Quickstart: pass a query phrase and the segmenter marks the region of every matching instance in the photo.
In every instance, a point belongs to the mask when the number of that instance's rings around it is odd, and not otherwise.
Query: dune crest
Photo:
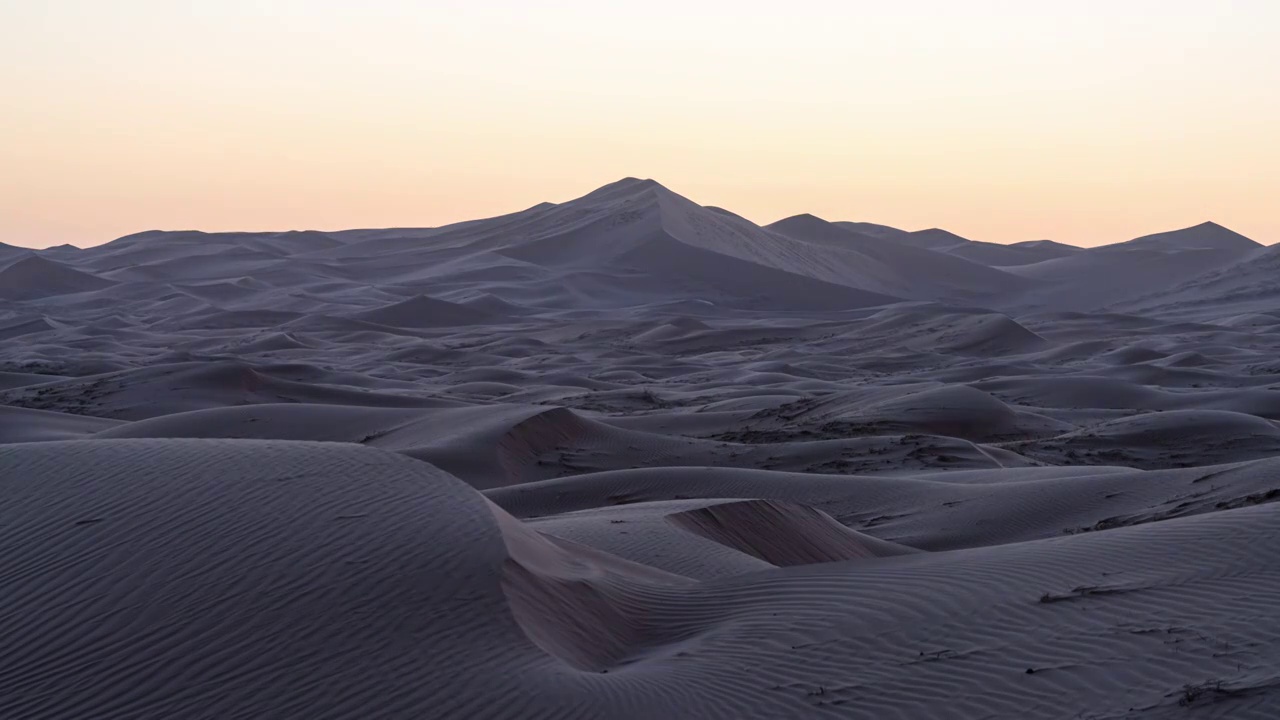
[[[689,579],[625,560],[576,543],[539,534],[494,505],[490,505],[510,557],[504,564],[502,585],[512,613],[530,640],[547,652],[579,670],[604,672],[666,639],[647,629],[644,591],[652,586],[677,588],[690,583]]]
[[[915,549],[880,540],[846,528],[822,511],[802,505],[775,500],[760,499],[725,503],[668,515],[667,519],[683,529],[742,551],[777,566],[799,565],[902,555],[916,553]]]

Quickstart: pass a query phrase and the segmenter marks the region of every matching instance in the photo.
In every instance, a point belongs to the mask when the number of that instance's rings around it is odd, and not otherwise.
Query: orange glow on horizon
[[[1280,241],[1274,194],[1280,183],[1280,60],[1267,31],[1280,28],[1280,5],[1268,2],[1082,2],[1069,9],[991,0],[964,5],[920,0],[896,8],[802,0],[781,11],[769,3],[658,0],[643,14],[574,0],[549,9],[504,0],[478,8],[459,2],[383,1],[364,11],[326,0],[264,4],[235,0],[192,9],[152,0],[53,0],[0,9],[0,77],[10,101],[0,123],[0,242],[21,246],[92,245],[145,229],[267,230],[438,225],[519,210],[542,201],[563,201],[625,176],[651,177],[698,202],[724,207],[762,224],[801,212],[915,229],[939,226],[975,240],[1003,242],[1046,238],[1088,246],[1213,220],[1264,243]]]

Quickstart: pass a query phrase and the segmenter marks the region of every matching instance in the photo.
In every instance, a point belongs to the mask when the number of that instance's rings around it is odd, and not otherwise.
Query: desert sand
[[[1280,252],[1212,223],[1087,249],[1041,240],[998,246],[949,233],[800,215],[761,227],[728,210],[703,206],[652,181],[628,178],[568,202],[438,228],[246,233],[144,232],[90,248],[0,249],[0,718],[60,718],[1276,718],[1280,703]]]

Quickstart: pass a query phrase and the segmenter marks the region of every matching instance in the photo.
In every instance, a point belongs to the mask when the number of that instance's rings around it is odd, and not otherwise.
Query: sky
[[[1048,238],[1087,246],[1214,220],[1267,244],[1280,241],[1280,6],[1275,0],[1079,0],[1069,3],[980,0],[720,1],[338,0],[0,0],[0,242],[21,246],[92,245],[145,229],[267,230],[440,225],[566,200],[625,176],[649,177],[700,203],[725,207],[762,224],[801,212],[915,229],[941,226],[972,239],[1003,242]]]

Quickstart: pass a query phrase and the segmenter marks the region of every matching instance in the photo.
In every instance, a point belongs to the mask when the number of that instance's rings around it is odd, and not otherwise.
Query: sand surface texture
[[[439,228],[255,233],[144,232],[85,250],[0,248],[0,719],[271,718],[1276,718],[1280,708],[1280,253],[1212,223],[1087,250],[1043,240],[1007,245],[803,215],[763,226],[683,197],[650,180],[625,179],[569,202]]]

